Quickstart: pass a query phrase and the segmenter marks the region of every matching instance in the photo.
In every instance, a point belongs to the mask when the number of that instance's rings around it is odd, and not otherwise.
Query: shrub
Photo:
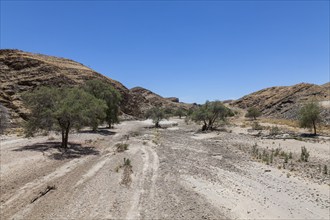
[[[275,126],[272,126],[270,130],[270,134],[271,136],[275,136],[279,134],[280,132],[280,131],[279,127]]]
[[[301,159],[300,157],[301,162],[308,162],[308,159],[310,155],[306,148],[304,146],[302,147],[301,148]]]
[[[255,130],[263,130],[263,128],[258,122],[254,122],[252,125],[252,129]]]
[[[261,116],[261,112],[256,108],[254,107],[252,107],[247,110],[248,111],[246,115],[245,116],[245,117],[252,118],[253,118],[255,121],[257,117]]]
[[[117,152],[123,152],[127,150],[128,150],[128,148],[129,144],[125,143],[119,143],[115,145]]]

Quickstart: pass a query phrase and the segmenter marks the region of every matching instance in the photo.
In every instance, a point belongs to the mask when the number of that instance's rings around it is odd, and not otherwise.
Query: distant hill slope
[[[168,98],[164,98],[157,94],[147,89],[140,87],[135,87],[130,90],[130,93],[134,98],[137,103],[139,103],[140,110],[143,112],[152,107],[155,106],[166,108],[173,108],[171,109],[183,108],[188,110],[192,105],[193,104],[180,103],[178,98],[172,97]]]
[[[137,117],[141,116],[144,112],[140,110],[158,104],[161,102],[168,103],[168,100],[159,96],[157,103],[153,103],[152,101],[143,101],[145,99],[142,94],[132,92],[119,82],[103,75],[87,67],[82,64],[72,60],[39,54],[30,53],[18,50],[12,50],[4,49],[0,51],[0,103],[4,105],[9,111],[12,121],[14,125],[26,118],[26,110],[22,104],[21,95],[27,91],[31,91],[37,87],[44,85],[61,86],[65,85],[76,86],[83,84],[86,80],[95,79],[99,79],[112,85],[120,92],[123,98],[121,105],[121,110],[126,114]]]
[[[264,116],[278,118],[293,119],[297,119],[297,114],[302,105],[303,104],[309,101],[316,101],[320,103],[324,108],[322,114],[325,121],[330,122],[330,110],[327,106],[330,96],[330,82],[320,86],[313,84],[301,83],[296,85],[290,86],[283,86],[267,88],[253,93],[245,96],[237,100],[232,102],[231,105],[246,109],[253,106],[261,110]]]

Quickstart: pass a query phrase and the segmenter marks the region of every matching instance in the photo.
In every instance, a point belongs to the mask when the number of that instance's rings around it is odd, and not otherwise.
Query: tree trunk
[[[66,149],[68,146],[68,137],[70,129],[70,123],[69,121],[65,127],[62,123],[62,142],[61,147]]]
[[[156,128],[160,128],[161,127],[158,121],[155,123],[155,126]]]
[[[314,134],[316,137],[316,125],[315,121],[313,121]]]
[[[65,130],[63,127],[61,132],[62,134],[62,140],[61,147],[63,148],[67,147],[65,145]]]

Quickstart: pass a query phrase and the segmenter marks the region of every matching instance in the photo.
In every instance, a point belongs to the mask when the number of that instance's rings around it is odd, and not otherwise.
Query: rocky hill
[[[131,91],[119,82],[105,76],[89,68],[82,64],[72,60],[39,54],[30,53],[18,50],[9,50],[5,49],[0,51],[0,103],[8,109],[12,121],[14,125],[26,119],[26,110],[22,104],[21,95],[27,91],[31,91],[37,87],[42,85],[63,86],[63,85],[76,86],[83,84],[86,80],[97,79],[107,82],[116,88],[121,94],[123,98],[121,105],[122,112],[128,115],[138,117],[142,115],[144,110],[155,105],[160,105],[167,106],[170,100],[157,96],[158,100],[151,100],[147,97],[143,97],[144,93],[140,93],[135,91]]]
[[[178,98],[174,97],[164,98],[157,94],[156,94],[149,90],[141,87],[135,87],[130,90],[130,94],[137,103],[139,103],[140,110],[145,113],[145,111],[153,106],[157,106],[159,107],[175,109],[179,108],[183,108],[188,110],[193,105],[184,103],[180,103]]]
[[[253,93],[245,96],[237,100],[232,102],[231,105],[246,109],[253,106],[257,108],[262,112],[264,116],[269,117],[291,119],[297,119],[297,114],[299,110],[303,104],[309,101],[315,101],[320,103],[323,107],[322,115],[325,120],[328,124],[330,121],[330,110],[328,104],[330,97],[330,82],[323,85],[319,85],[304,83],[291,86],[283,86],[267,88]]]

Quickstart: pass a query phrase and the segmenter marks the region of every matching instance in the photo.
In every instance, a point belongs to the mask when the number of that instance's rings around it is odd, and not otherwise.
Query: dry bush
[[[128,150],[128,148],[129,144],[125,143],[118,143],[114,146],[116,147],[116,151],[119,152],[123,152],[127,150]]]

